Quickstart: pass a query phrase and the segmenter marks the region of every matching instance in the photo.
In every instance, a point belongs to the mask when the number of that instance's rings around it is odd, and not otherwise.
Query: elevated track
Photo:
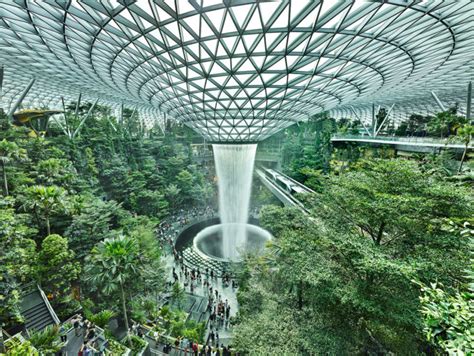
[[[296,207],[306,214],[309,214],[309,212],[298,198],[298,194],[310,194],[315,192],[309,188],[286,175],[276,170],[261,167],[256,169],[256,173],[264,185],[286,206]]]

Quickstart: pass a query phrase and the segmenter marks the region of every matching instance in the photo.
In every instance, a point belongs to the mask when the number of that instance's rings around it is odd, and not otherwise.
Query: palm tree
[[[6,196],[10,195],[9,194],[8,184],[6,172],[6,165],[12,160],[18,160],[26,158],[26,150],[22,148],[18,147],[17,143],[6,141],[8,140],[4,139],[0,142],[0,164],[2,168],[3,176],[3,189]]]
[[[110,294],[119,290],[121,299],[123,316],[127,330],[127,336],[130,344],[129,325],[125,297],[124,286],[130,281],[140,277],[141,261],[139,257],[139,248],[137,242],[129,237],[123,236],[108,238],[99,243],[92,249],[91,254],[88,258],[88,263],[86,267],[86,279],[95,285],[102,288],[105,294]]]
[[[64,208],[64,203],[66,192],[63,188],[56,186],[50,186],[48,187],[36,185],[37,186],[28,187],[25,192],[26,194],[26,201],[23,206],[32,210],[33,210],[37,218],[39,212],[44,217],[47,230],[47,236],[51,235],[50,220],[51,214],[63,208]]]

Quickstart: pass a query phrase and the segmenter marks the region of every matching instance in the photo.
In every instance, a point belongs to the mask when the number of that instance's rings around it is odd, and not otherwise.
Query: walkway
[[[381,144],[401,146],[423,147],[445,149],[445,148],[462,150],[465,148],[464,144],[455,142],[450,142],[446,139],[440,139],[429,137],[406,137],[384,136],[376,136],[376,137],[360,135],[336,135],[331,138],[331,142],[357,142],[375,144]],[[472,144],[467,147],[470,150],[474,149]]]

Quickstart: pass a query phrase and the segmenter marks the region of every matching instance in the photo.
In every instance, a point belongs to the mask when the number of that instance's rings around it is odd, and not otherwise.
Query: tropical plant
[[[48,355],[49,354],[54,354],[60,351],[65,344],[60,341],[59,334],[59,330],[58,326],[54,325],[49,325],[44,329],[40,331],[35,331],[30,334],[29,340],[34,347],[42,354]]]
[[[132,354],[137,354],[147,346],[147,342],[143,339],[135,335],[132,335],[130,338],[131,341],[130,348],[132,350]]]
[[[106,350],[106,355],[114,356],[117,355],[123,355],[126,353],[127,349],[127,347],[118,342],[111,338],[108,338],[108,346]]]
[[[174,283],[172,288],[171,299],[175,305],[176,304],[180,309],[182,306],[182,304],[185,298],[185,292],[183,288],[178,284],[180,283]]]
[[[68,240],[55,233],[46,237],[42,242],[41,249],[38,260],[38,279],[48,292],[50,292],[54,295],[67,294],[69,290],[72,281],[78,278],[80,271],[80,267],[79,263],[74,261],[74,252],[68,248]]]
[[[41,215],[45,221],[47,233],[46,236],[51,235],[50,219],[51,215],[65,209],[65,204],[66,192],[63,188],[56,186],[44,186],[34,185],[36,186],[28,187],[25,191],[25,202],[23,206],[28,209],[32,210],[37,218]]]
[[[94,324],[103,329],[107,329],[110,319],[111,319],[116,316],[116,312],[106,309],[94,314],[85,314],[86,318]]]
[[[40,355],[37,349],[34,348],[29,340],[22,340],[18,337],[13,337],[5,342],[6,352],[5,356],[26,356],[24,355],[33,356],[38,356]],[[0,355],[4,355],[1,352]]]
[[[417,282],[421,287],[422,294],[420,297],[422,307],[421,311],[424,317],[424,330],[428,341],[432,343],[451,355],[470,355],[474,353],[474,243],[474,228],[468,221],[461,226],[451,221],[451,232],[460,234],[460,238],[470,238],[470,247],[471,259],[470,264],[466,271],[466,283],[454,293],[450,293],[441,283],[432,283],[428,286],[421,283]]]
[[[96,245],[92,250],[88,260],[88,264],[86,267],[86,279],[102,289],[105,294],[109,294],[118,291],[120,296],[122,306],[122,310],[128,337],[130,343],[129,326],[125,293],[125,286],[132,280],[140,276],[141,265],[138,245],[135,240],[125,236],[121,236],[114,238],[108,238]]]

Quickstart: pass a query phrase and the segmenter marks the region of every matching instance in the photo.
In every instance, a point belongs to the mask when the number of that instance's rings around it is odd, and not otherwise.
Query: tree
[[[56,296],[67,293],[71,285],[71,282],[78,278],[80,271],[80,266],[78,262],[75,262],[75,253],[68,248],[68,240],[60,235],[54,234],[46,237],[42,242],[41,249],[39,253],[38,264],[38,278],[42,285],[49,292]]]
[[[355,170],[343,175],[331,178],[322,193],[317,195],[314,200],[316,213],[336,225],[344,224],[356,231],[363,237],[370,237],[375,244],[392,244],[411,235],[414,244],[417,235],[426,233],[435,220],[455,216],[463,217],[471,212],[470,202],[465,198],[469,195],[461,188],[446,184],[423,174],[415,162],[399,160],[389,160],[375,159],[370,161],[362,161]]]
[[[13,160],[20,160],[26,158],[26,150],[22,148],[18,147],[18,145],[14,142],[6,141],[8,140],[4,139],[0,142],[0,164],[2,169],[3,177],[3,190],[5,195],[8,196],[9,194],[8,183],[7,176],[6,167],[9,162]]]
[[[175,209],[180,203],[180,195],[181,191],[178,187],[178,186],[174,184],[171,184],[165,188],[165,195],[168,200],[170,203],[172,209]]]
[[[36,244],[31,238],[36,231],[28,227],[25,223],[26,219],[22,214],[16,214],[13,208],[14,201],[11,197],[6,198],[0,198],[0,302],[0,324],[4,323],[8,324],[15,321],[22,321],[22,317],[20,313],[20,294],[19,285],[30,282],[33,278],[37,255],[36,250]]]
[[[177,186],[178,186],[182,195],[182,200],[186,202],[191,200],[194,182],[194,180],[193,176],[190,172],[186,170],[183,170],[177,175],[176,180]]]
[[[119,204],[113,200],[107,201],[90,196],[83,196],[83,202],[74,216],[71,223],[65,232],[65,236],[69,239],[69,244],[78,259],[83,259],[97,243],[113,235],[112,229],[118,227],[120,216],[125,213]]]
[[[466,280],[460,288],[453,293],[446,290],[442,284],[436,283],[432,283],[428,286],[419,283],[421,286],[422,294],[420,298],[424,320],[424,331],[428,341],[439,347],[445,352],[451,354],[468,355],[474,352],[474,267],[474,231],[468,221],[461,226],[457,226],[454,222],[450,223],[455,227],[450,230],[459,234],[461,238],[470,238],[470,245],[471,259],[470,264],[466,271]]]
[[[65,209],[65,204],[66,193],[64,189],[57,186],[50,186],[48,187],[38,185],[29,187],[25,190],[25,202],[23,206],[33,211],[37,220],[40,215],[45,221],[47,233],[46,236],[51,235],[50,219],[51,215]]]
[[[47,185],[66,185],[72,181],[73,177],[72,171],[69,166],[70,162],[64,159],[54,158],[50,158],[48,159],[39,161],[36,167],[36,175],[38,184]]]
[[[453,108],[446,111],[437,113],[428,123],[428,132],[433,135],[439,135],[441,138],[450,136],[451,134],[455,134],[458,129],[463,125],[467,123],[467,119],[463,116],[457,115],[457,108]]]
[[[306,203],[312,212],[310,217],[295,209],[272,207],[261,209],[260,220],[262,226],[270,230],[274,237],[263,256],[247,259],[239,281],[239,312],[234,333],[236,346],[240,351],[252,353],[266,353],[265,342],[272,339],[277,349],[293,354],[384,354],[395,352],[409,354],[416,350],[425,350],[428,346],[422,333],[423,321],[420,311],[419,289],[413,280],[425,282],[436,279],[450,289],[458,284],[468,259],[466,243],[443,228],[443,220],[467,218],[472,215],[472,207],[468,192],[461,187],[434,178],[421,172],[416,163],[398,160],[375,160],[354,163],[352,170],[333,176],[326,176],[320,193],[310,196]]]
[[[130,204],[133,210],[139,214],[148,216],[161,218],[165,217],[168,213],[168,203],[161,192],[157,190],[142,189],[140,191],[132,193],[130,197]]]
[[[181,308],[183,302],[185,297],[185,292],[183,288],[177,283],[174,283],[172,289],[172,291],[171,298],[174,304],[178,306],[178,308]]]
[[[139,249],[137,242],[133,239],[125,236],[120,236],[115,238],[108,238],[96,245],[92,250],[90,255],[87,260],[86,273],[87,275],[86,280],[90,281],[96,286],[102,289],[105,294],[109,295],[114,292],[118,291],[120,296],[122,307],[122,311],[127,331],[127,335],[130,343],[129,324],[126,303],[125,290],[126,286],[133,280],[141,277],[141,273],[144,267],[141,261]]]

